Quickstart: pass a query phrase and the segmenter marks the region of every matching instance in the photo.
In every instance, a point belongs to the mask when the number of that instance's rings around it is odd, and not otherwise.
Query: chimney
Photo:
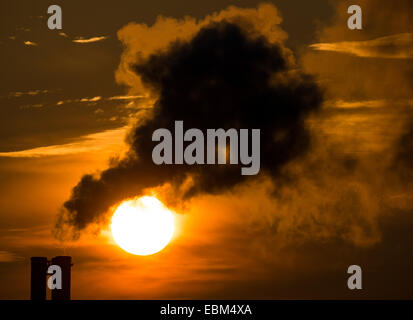
[[[31,300],[43,301],[46,300],[46,294],[47,272],[50,265],[58,265],[61,269],[61,278],[62,289],[55,289],[51,290],[51,296],[52,300],[70,300],[71,278],[71,269],[72,265],[70,256],[57,256],[48,261],[46,257],[31,257],[31,293],[30,291]]]
[[[30,291],[31,300],[46,300],[46,275],[48,266],[48,262],[46,257],[31,257],[31,293]]]
[[[54,289],[51,294],[52,300],[70,300],[71,278],[71,269],[72,265],[70,256],[59,256],[52,258],[51,263],[53,265],[59,265],[62,271],[62,289]]]

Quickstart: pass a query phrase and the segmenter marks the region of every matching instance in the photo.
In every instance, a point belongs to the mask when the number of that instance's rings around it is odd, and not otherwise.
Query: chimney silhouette
[[[62,289],[55,289],[51,290],[51,296],[52,300],[70,300],[71,284],[71,269],[72,265],[70,256],[57,256],[48,261],[46,257],[31,257],[31,289],[30,293],[31,297],[31,300],[35,300],[39,301],[46,300],[46,293],[47,273],[49,265],[58,265],[61,269],[61,278]]]
[[[52,290],[51,297],[52,295],[52,300],[70,300],[71,278],[71,269],[72,265],[70,256],[59,256],[52,258],[51,263],[53,265],[59,265],[62,271],[62,289],[56,289]]]
[[[31,257],[31,290],[30,292],[31,300],[46,300],[46,278],[48,265],[48,261],[46,257]]]

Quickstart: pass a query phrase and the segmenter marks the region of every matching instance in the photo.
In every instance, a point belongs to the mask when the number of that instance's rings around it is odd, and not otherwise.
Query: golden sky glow
[[[49,2],[40,0],[33,6],[22,7],[12,1],[0,13],[4,27],[0,28],[0,51],[2,71],[0,105],[0,298],[27,299],[30,256],[72,255],[74,261],[72,291],[74,299],[289,298],[413,298],[412,267],[413,186],[408,164],[398,168],[396,163],[401,153],[409,162],[408,138],[402,139],[410,130],[413,117],[412,1],[361,0],[366,28],[358,32],[347,29],[347,7],[352,1],[302,1],[280,0],[262,4],[258,1],[125,1],[123,8],[112,2],[91,1],[88,5],[64,4],[64,35],[46,29],[45,10]],[[324,91],[325,98],[319,111],[304,120],[310,134],[310,151],[286,164],[277,180],[261,176],[220,192],[181,199],[181,195],[198,181],[190,177],[177,187],[170,182],[145,190],[145,198],[133,199],[128,195],[82,230],[71,230],[77,238],[62,242],[57,239],[54,227],[62,206],[71,196],[73,188],[85,174],[97,177],[128,154],[132,128],[146,122],[159,93],[145,84],[132,67],[151,55],[167,50],[172,40],[189,41],[204,25],[223,20],[237,23],[254,39],[264,36],[270,43],[280,45],[291,70],[288,75],[294,78],[297,70],[308,72]],[[346,268],[355,263],[367,268],[371,282],[358,296],[348,293],[343,278]],[[135,175],[133,182],[140,183],[141,176]],[[155,221],[145,221],[148,213]]]

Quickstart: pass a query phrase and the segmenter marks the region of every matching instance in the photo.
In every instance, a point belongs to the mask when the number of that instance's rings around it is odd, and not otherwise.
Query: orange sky
[[[29,264],[31,256],[72,255],[74,263],[72,274],[72,297],[76,299],[293,298],[412,298],[411,273],[412,186],[410,181],[413,165],[397,163],[401,138],[410,128],[413,103],[413,59],[410,42],[413,32],[413,1],[401,0],[396,5],[376,0],[355,1],[363,7],[363,31],[348,31],[346,22],[348,1],[314,1],[314,6],[282,0],[259,6],[259,1],[204,1],[191,4],[180,1],[173,5],[164,0],[142,5],[130,0],[124,7],[104,4],[95,8],[92,3],[84,6],[62,3],[65,19],[64,36],[45,29],[46,1],[27,6],[19,2],[6,1],[0,11],[10,13],[2,21],[0,40],[2,70],[0,152],[0,299],[29,299]],[[271,43],[280,44],[295,68],[312,74],[326,93],[321,110],[306,120],[311,136],[311,148],[305,155],[286,164],[283,169],[290,181],[272,180],[263,175],[216,195],[201,194],[172,208],[176,211],[177,230],[170,244],[158,254],[144,257],[134,256],[123,251],[113,241],[106,222],[88,227],[77,241],[59,242],[52,233],[58,214],[74,187],[85,173],[98,174],[127,152],[126,134],[142,119],[142,115],[157,100],[157,93],[144,86],[139,76],[128,68],[176,39],[189,40],[206,24],[225,19],[238,24],[240,16],[255,27]],[[346,270],[350,264],[360,264],[365,272],[364,291],[351,293],[346,286]],[[173,194],[168,185],[158,188],[159,198],[169,203]],[[34,41],[38,46],[26,46],[24,41]],[[96,39],[90,42],[75,42],[80,39]],[[411,161],[413,150],[407,149]]]

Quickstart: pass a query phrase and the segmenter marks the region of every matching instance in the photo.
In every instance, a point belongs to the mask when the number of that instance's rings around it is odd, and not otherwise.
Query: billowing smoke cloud
[[[179,188],[189,177],[193,183],[178,195],[183,199],[202,193],[214,194],[229,190],[249,178],[240,174],[240,165],[155,165],[152,160],[152,151],[157,142],[152,142],[152,133],[159,128],[167,128],[173,133],[175,120],[183,120],[185,129],[198,128],[205,132],[207,128],[261,129],[261,169],[258,176],[267,176],[273,179],[278,179],[283,166],[306,152],[311,144],[306,124],[307,117],[319,108],[322,102],[322,92],[310,76],[302,73],[295,66],[287,50],[278,43],[270,42],[265,36],[249,33],[235,23],[220,21],[204,26],[192,39],[172,42],[169,47],[151,55],[146,59],[136,64],[132,68],[140,78],[144,86],[158,97],[154,106],[130,134],[130,150],[128,156],[97,176],[85,175],[73,190],[71,198],[65,203],[59,222],[65,222],[79,230],[103,217],[110,207],[127,198],[141,195],[146,189],[161,186],[168,183]]]
[[[412,10],[413,1],[409,0],[400,0],[393,7],[391,3],[377,0],[361,0],[357,3],[363,10],[363,32],[353,32],[347,26],[349,0],[335,3],[335,15],[330,24],[322,26],[318,31],[316,41],[302,57],[302,66],[306,71],[316,75],[325,89],[326,100],[323,110],[318,116],[312,127],[313,138],[319,141],[309,154],[318,160],[313,164],[301,162],[298,166],[300,175],[290,192],[298,194],[290,203],[300,205],[304,208],[288,226],[287,230],[305,230],[306,242],[317,237],[331,240],[336,237],[365,248],[386,241],[383,236],[388,234],[388,220],[400,221],[402,214],[409,214],[413,207],[411,170],[413,131],[406,124],[412,116],[412,84],[410,72],[412,68],[411,50]],[[355,167],[345,172],[336,159],[348,157],[356,161],[349,161]],[[298,228],[296,221],[304,221],[304,227]],[[300,209],[290,208],[289,213]]]

